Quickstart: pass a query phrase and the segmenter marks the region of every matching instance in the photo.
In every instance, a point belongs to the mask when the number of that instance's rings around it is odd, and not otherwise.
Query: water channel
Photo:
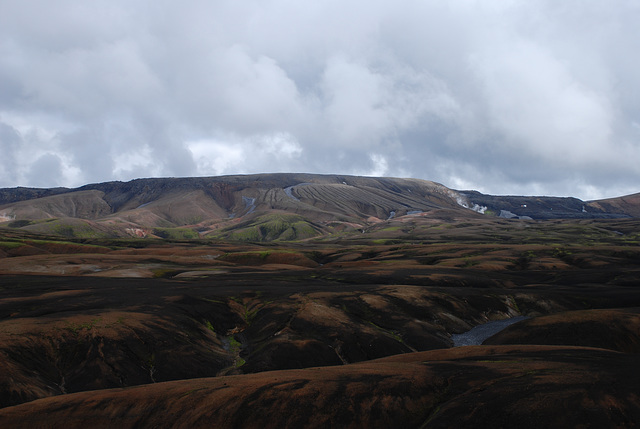
[[[453,334],[452,339],[454,343],[454,347],[474,345],[481,345],[483,341],[501,331],[507,327],[522,320],[529,318],[525,316],[516,316],[516,317],[495,321],[493,321],[477,326],[466,332],[461,334]]]

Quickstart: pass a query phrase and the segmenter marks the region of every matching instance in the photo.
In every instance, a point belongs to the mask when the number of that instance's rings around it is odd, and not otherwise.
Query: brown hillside
[[[15,220],[20,220],[24,219],[33,220],[49,218],[66,217],[75,217],[85,219],[96,219],[107,215],[111,213],[111,209],[108,203],[103,199],[104,193],[96,190],[89,190],[85,191],[78,191],[72,192],[9,204],[0,206],[0,211]]]
[[[90,225],[98,235],[122,236],[133,233],[127,231],[139,229],[150,235],[153,228],[190,227],[194,233],[206,234],[223,229],[233,231],[238,220],[251,220],[256,216],[279,212],[302,216],[305,222],[313,223],[334,221],[355,223],[359,227],[411,212],[423,212],[440,208],[463,209],[458,203],[459,197],[456,192],[438,184],[424,180],[300,174],[271,174],[265,175],[215,177],[208,178],[142,179],[124,183],[114,182],[91,185],[50,196],[0,205],[0,214],[9,228],[28,228],[40,232],[58,233],[55,228],[48,229],[43,219],[74,218],[98,222]],[[306,233],[302,231],[277,234],[266,240],[308,238],[310,234],[308,228]],[[92,231],[74,230],[66,234],[72,236],[92,236]],[[5,195],[20,200],[19,189]],[[315,224],[315,233],[330,232]]]
[[[380,222],[312,221],[284,210],[252,214],[225,220],[219,232],[263,238],[267,242],[250,244],[209,238],[191,239],[192,228],[154,227],[146,238],[59,238],[24,231],[45,223],[71,234],[88,222],[110,225],[107,221],[61,218],[0,229],[0,427],[390,427],[637,427],[640,422],[637,367],[640,260],[640,219],[525,220],[493,219],[451,208],[408,214]],[[454,334],[462,334],[475,326],[520,315],[532,317],[503,332],[511,343],[527,342],[531,345],[472,346],[452,349]],[[352,192],[343,183],[317,185],[338,192]],[[327,236],[300,239],[319,230],[333,232]],[[294,187],[288,190],[301,201],[305,196]],[[283,189],[269,191],[294,201]],[[110,216],[113,225],[134,225]],[[298,241],[280,240],[295,235]]]
[[[510,344],[576,345],[603,348],[629,353],[640,353],[640,308],[629,308],[627,309],[598,309],[567,312],[525,320],[513,325],[485,341],[488,345]]]
[[[502,218],[539,219],[619,219],[640,216],[640,194],[620,198],[587,203],[575,198],[507,196],[484,195],[474,191],[458,192],[435,182],[413,179],[284,173],[213,177],[136,179],[129,182],[110,182],[87,185],[73,190],[57,189],[46,190],[22,188],[0,189],[0,227],[19,228],[71,237],[112,237],[141,236],[169,238],[188,238],[207,237],[238,241],[286,241],[303,240],[320,235],[328,236],[337,232],[360,231],[406,216],[427,215],[438,219],[483,217],[490,219]],[[275,220],[264,217],[283,213],[287,216],[298,216],[302,219]],[[63,226],[44,222],[62,218]],[[187,228],[179,231],[161,231],[157,228]],[[70,219],[83,220],[74,225]]]
[[[633,356],[598,349],[539,346],[495,346],[491,347],[474,347],[407,354],[369,362],[344,366],[269,372],[256,374],[159,383],[132,388],[77,393],[44,399],[0,410],[0,425],[13,428],[164,427],[202,428],[206,427],[287,428],[351,427],[356,428],[420,427],[437,428],[463,427],[468,428],[507,427],[529,428],[552,427],[590,427],[607,428],[634,427],[640,419],[640,398],[637,394],[640,374],[636,369],[637,359]]]
[[[592,201],[588,203],[589,206],[608,211],[615,211],[625,213],[635,217],[640,217],[640,193],[630,195],[616,198],[605,199],[596,201]]]

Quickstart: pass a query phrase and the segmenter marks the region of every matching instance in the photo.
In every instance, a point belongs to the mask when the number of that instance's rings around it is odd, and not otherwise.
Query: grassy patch
[[[223,261],[249,265],[254,264],[261,264],[270,259],[279,255],[299,255],[299,252],[288,250],[265,250],[261,251],[255,251],[237,252],[225,253],[217,259]]]
[[[32,245],[37,247],[40,246],[48,246],[57,245],[68,246],[72,246],[76,248],[86,248],[87,250],[94,249],[99,249],[112,250],[112,248],[106,246],[94,244],[90,244],[79,242],[75,242],[63,240],[26,240],[26,244]]]
[[[183,271],[170,268],[162,268],[154,270],[153,271],[153,278],[169,278],[174,276],[178,274]]]
[[[28,225],[29,229],[70,239],[71,238],[105,238],[109,235],[97,229],[91,224],[79,219],[64,219],[52,218],[50,219],[46,219],[33,221]]]
[[[402,230],[405,227],[401,226],[387,226],[389,227],[382,228],[380,231],[390,232]]]
[[[151,353],[147,360],[146,361],[146,366],[150,369],[156,368],[155,367],[155,353]]]
[[[463,263],[462,268],[470,268],[479,264],[479,262],[477,261],[471,260],[467,258],[465,258],[464,265]]]
[[[85,330],[90,330],[96,326],[96,324],[100,323],[103,319],[97,318],[88,322],[80,323],[66,323],[65,329],[72,333],[76,337],[80,331]]]
[[[367,322],[379,331],[391,337],[398,342],[402,344],[405,344],[403,339],[394,331],[393,331],[383,328],[380,326],[371,321]]]
[[[226,303],[220,300],[218,300],[207,298],[202,297],[201,300],[216,304],[226,304]]]
[[[184,240],[195,239],[199,238],[198,232],[193,229],[189,228],[153,228],[153,234],[159,237],[164,239],[175,240]]]
[[[6,225],[10,228],[21,228],[33,224],[33,221],[24,219],[20,220],[16,220],[11,222]]]
[[[205,324],[207,328],[208,329],[215,334],[216,333],[215,329],[209,320],[205,320]]]
[[[25,244],[24,243],[11,241],[0,241],[0,248],[5,249],[12,249],[21,247]]]
[[[260,309],[261,308],[255,308],[257,309],[249,310],[245,305],[245,310],[243,316],[244,319],[247,324],[247,325],[251,325],[257,314]]]
[[[370,241],[372,242],[370,243],[377,245],[383,245],[392,244],[393,241],[392,240],[384,239],[374,239]]]
[[[234,367],[238,368],[242,366],[246,363],[245,359],[241,358],[239,355],[242,345],[234,336],[229,337],[229,351],[235,356]]]
[[[51,232],[57,235],[58,235],[69,238],[76,237],[76,232],[75,228],[69,225],[56,225],[52,228]]]
[[[226,229],[214,235],[216,237],[235,241],[256,242],[287,241],[291,241],[314,237],[320,234],[317,228],[312,225],[309,221],[298,215],[278,213],[272,213],[247,221]]]
[[[239,351],[241,347],[241,343],[234,337],[236,336],[232,336],[229,340],[231,350],[235,352]]]
[[[259,229],[256,226],[232,232],[227,236],[228,239],[236,241],[240,241],[255,242],[262,241],[262,237]]]

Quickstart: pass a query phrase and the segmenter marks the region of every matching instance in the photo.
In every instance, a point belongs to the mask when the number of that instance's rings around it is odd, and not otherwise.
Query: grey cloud
[[[640,36],[635,29],[640,10],[633,2],[553,2],[501,1],[469,2],[411,1],[400,6],[386,2],[218,2],[194,1],[172,4],[152,2],[99,1],[81,5],[73,1],[50,2],[34,1],[4,1],[0,27],[0,119],[5,124],[0,139],[3,148],[11,146],[16,161],[0,175],[0,186],[31,185],[52,179],[59,166],[63,171],[56,184],[75,186],[86,182],[160,175],[176,176],[289,171],[413,176],[494,193],[540,193],[593,198],[635,191],[640,178],[640,85],[635,52]]]
[[[38,157],[30,166],[26,178],[34,187],[54,187],[62,184],[61,183],[63,178],[63,168],[61,160],[57,155],[49,153]]]
[[[109,131],[97,126],[76,130],[69,133],[63,133],[59,136],[60,144],[60,150],[71,155],[73,165],[77,166],[81,171],[82,179],[89,183],[93,183],[101,181],[103,177],[107,177],[111,178],[114,170],[113,154],[111,152],[111,148],[117,145],[117,142],[110,140],[108,144],[104,140],[113,136]]]
[[[0,164],[2,168],[0,171],[0,180],[4,182],[14,182],[16,179],[17,168],[16,161],[16,152],[20,145],[22,140],[22,138],[16,129],[0,121],[0,149],[2,153]]]

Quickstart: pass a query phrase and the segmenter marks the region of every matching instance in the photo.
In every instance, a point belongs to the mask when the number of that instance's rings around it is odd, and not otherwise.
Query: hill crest
[[[127,182],[116,181],[84,185],[76,189],[58,188],[45,189],[27,188],[0,188],[0,226],[75,237],[88,236],[156,236],[166,238],[187,238],[210,237],[257,241],[302,239],[347,230],[356,230],[408,215],[437,215],[447,212],[446,216],[471,217],[478,216],[529,219],[580,218],[616,218],[640,216],[640,195],[590,202],[585,202],[575,198],[509,196],[492,196],[473,191],[457,191],[435,182],[418,179],[294,173],[182,178],[157,178],[137,179]]]

